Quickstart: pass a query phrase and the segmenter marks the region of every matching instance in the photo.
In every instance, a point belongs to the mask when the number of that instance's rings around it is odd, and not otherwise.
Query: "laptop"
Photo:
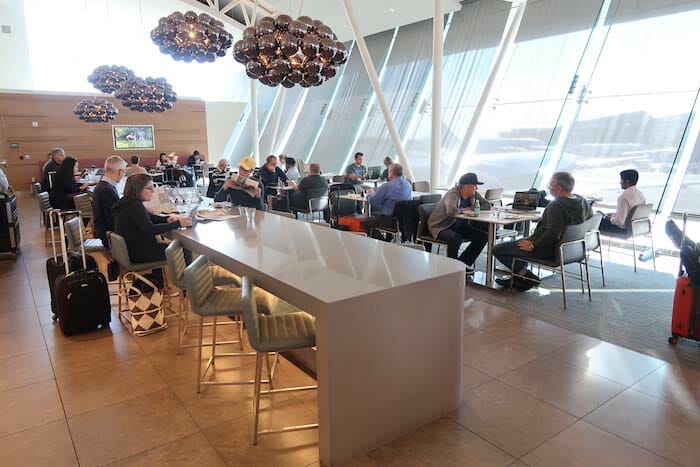
[[[374,180],[379,179],[381,175],[382,167],[380,166],[371,166],[369,167],[368,168],[368,179],[370,180]]]
[[[512,206],[512,210],[517,211],[533,211],[537,209],[540,197],[540,193],[536,192],[524,191],[515,193],[513,202]]]

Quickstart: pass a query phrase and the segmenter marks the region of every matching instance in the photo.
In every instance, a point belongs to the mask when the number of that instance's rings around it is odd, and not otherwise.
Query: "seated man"
[[[277,164],[277,157],[273,155],[269,155],[266,159],[266,164],[260,168],[260,179],[265,187],[276,185],[287,182],[288,178],[287,176]]]
[[[263,210],[263,188],[258,180],[251,177],[252,173],[255,168],[255,160],[251,157],[244,157],[239,164],[239,170],[237,175],[232,175],[215,195],[214,200],[218,202],[230,201],[235,206],[253,207],[259,210]]]
[[[411,183],[403,177],[403,167],[397,163],[393,163],[389,168],[388,178],[389,182],[382,185],[376,192],[370,191],[367,196],[367,201],[369,204],[373,215],[363,221],[363,226],[368,235],[381,239],[378,232],[372,230],[376,227],[382,227],[389,228],[393,227],[395,223],[393,214],[396,203],[400,201],[412,200],[412,194]],[[390,241],[391,237],[386,239]]]
[[[633,169],[620,171],[620,187],[624,190],[617,200],[617,208],[615,213],[611,215],[604,215],[599,228],[600,232],[619,233],[626,233],[626,222],[632,208],[646,203],[644,196],[640,190],[636,187],[639,177],[638,171]]]
[[[192,155],[188,156],[187,166],[191,168],[204,162],[204,160],[200,154],[198,150],[195,150]]]
[[[120,156],[111,156],[105,160],[105,173],[94,189],[92,200],[93,213],[94,237],[100,239],[105,247],[108,247],[107,232],[114,231],[114,222],[112,210],[112,206],[118,202],[120,198],[117,188],[117,184],[122,180],[126,170],[126,163]]]
[[[295,192],[292,198],[292,204],[294,208],[308,210],[309,191],[318,188],[328,189],[328,180],[320,175],[320,165],[313,161],[309,166],[309,175],[303,178],[297,187],[295,187]],[[291,158],[287,158],[288,165]]]
[[[453,217],[465,210],[471,210],[475,202],[478,198],[481,209],[490,210],[491,204],[477,192],[478,185],[483,184],[474,173],[467,173],[461,176],[456,186],[447,191],[435,207],[428,220],[428,228],[433,238],[447,242],[447,257],[458,259],[466,265],[466,274],[472,274],[474,270],[473,265],[488,241],[488,235],[484,230],[472,225],[466,220]],[[459,257],[457,256],[461,245],[464,241],[470,241],[469,245]]]
[[[503,243],[494,247],[493,254],[503,265],[510,269],[513,257],[552,259],[556,256],[555,248],[561,237],[566,226],[579,224],[592,217],[592,211],[585,199],[580,196],[572,194],[575,182],[573,176],[567,172],[558,172],[553,174],[552,178],[549,184],[549,191],[555,199],[547,205],[533,234],[524,240]],[[519,291],[526,291],[540,283],[539,278],[527,269],[527,262],[517,260],[515,264],[514,272],[527,278],[514,277],[513,282],[514,288]],[[510,277],[495,280],[500,285],[506,287],[510,285]]]
[[[296,160],[291,157],[287,157],[285,161],[286,165],[286,169],[285,173],[290,182],[294,182],[295,184],[299,184],[302,178],[300,173],[296,165]]]
[[[51,150],[50,154],[50,158],[44,165],[42,169],[43,178],[42,179],[42,188],[47,192],[50,188],[48,173],[51,172],[56,172],[60,164],[62,163],[66,156],[64,149],[58,147]]]
[[[131,157],[131,165],[126,168],[125,174],[127,177],[134,174],[139,173],[147,173],[146,169],[140,166],[140,158],[137,154]]]
[[[345,173],[346,181],[347,183],[351,183],[355,185],[361,185],[366,178],[368,173],[367,168],[363,164],[363,160],[364,156],[362,152],[357,152],[354,156],[354,162],[347,166]]]

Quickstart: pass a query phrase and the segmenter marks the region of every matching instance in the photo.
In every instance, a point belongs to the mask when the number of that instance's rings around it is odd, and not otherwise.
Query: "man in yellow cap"
[[[238,174],[232,174],[230,178],[226,181],[214,198],[216,202],[230,201],[234,205],[238,206],[253,207],[263,211],[263,189],[259,181],[252,177],[253,171],[256,165],[255,160],[251,157],[244,157],[239,164]]]

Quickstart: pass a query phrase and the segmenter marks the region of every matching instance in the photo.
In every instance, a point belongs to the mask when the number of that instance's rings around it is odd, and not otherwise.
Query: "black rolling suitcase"
[[[63,257],[57,255],[56,246],[55,230],[53,221],[58,214],[60,210],[54,210],[49,215],[52,249],[54,255],[46,260],[46,270],[51,300],[51,307],[53,315],[54,321],[57,315],[55,289],[56,279],[66,274]],[[74,272],[83,269],[83,255],[71,251],[68,255],[69,272]],[[98,270],[96,260],[90,255],[85,256],[87,270]],[[62,214],[76,214],[80,215],[79,211],[69,211]],[[66,241],[62,236],[61,241]]]
[[[82,259],[82,269],[71,273],[69,266],[70,262],[64,241],[61,240],[61,246],[65,276],[60,276],[55,280],[56,315],[63,335],[71,335],[91,331],[103,326],[108,326],[111,320],[111,309],[107,279],[98,269],[89,270],[83,246],[82,229],[80,236]],[[64,238],[64,231],[62,213],[58,213],[58,217],[61,239]]]
[[[16,258],[19,250],[20,238],[19,219],[18,215],[16,198],[13,193],[0,193],[0,257],[7,257]]]

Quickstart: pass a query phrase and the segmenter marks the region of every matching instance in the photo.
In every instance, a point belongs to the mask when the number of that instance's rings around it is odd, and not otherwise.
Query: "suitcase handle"
[[[680,250],[682,252],[685,245],[686,235],[685,235],[687,223],[688,215],[687,213],[683,213],[682,216],[682,230]],[[679,277],[683,277],[684,273],[683,268],[682,259],[680,259],[679,269],[679,273],[678,275]]]
[[[62,255],[67,276],[70,272],[67,251],[64,239],[65,237],[65,229],[63,216],[67,214],[77,214],[77,218],[79,219],[79,232],[80,246],[83,266],[83,270],[87,270],[87,264],[84,246],[84,241],[82,229],[83,225],[82,215],[80,211],[75,210],[69,211],[62,211],[58,210],[57,214],[59,223],[59,228],[61,236],[61,243]]]

